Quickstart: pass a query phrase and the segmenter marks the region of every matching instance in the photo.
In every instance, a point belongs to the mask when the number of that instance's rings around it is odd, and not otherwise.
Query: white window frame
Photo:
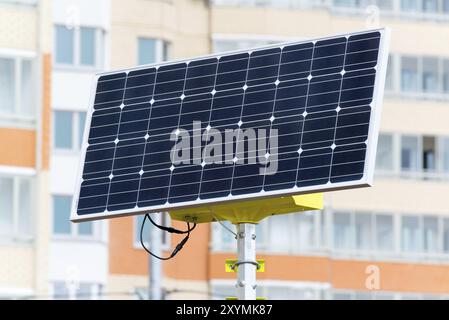
[[[80,114],[82,113],[86,114],[86,121],[87,119],[87,111],[74,110],[56,109],[52,109],[52,131],[51,144],[53,152],[58,155],[62,154],[66,154],[70,155],[77,154],[81,151],[82,144],[83,142],[80,138],[80,134],[81,134],[80,130],[85,130],[80,127]],[[61,148],[57,148],[55,139],[56,131],[56,121],[55,112],[68,112],[72,114],[72,139],[71,144],[72,142],[72,148],[68,149]]]
[[[57,62],[56,58],[56,54],[53,55],[53,60],[54,68],[58,70],[63,70],[65,69],[72,70],[76,69],[82,71],[98,71],[104,68],[104,64],[105,40],[106,36],[105,34],[105,30],[97,26],[82,25],[71,28],[73,31],[73,36],[74,40],[73,47],[73,63],[63,63]],[[81,64],[81,28],[90,28],[95,29],[95,40],[94,57],[95,61],[94,65],[85,65]],[[62,24],[57,23],[53,25],[54,31],[58,27],[67,27]],[[55,47],[57,46],[56,39],[55,40]]]
[[[14,113],[10,115],[8,114],[4,114],[0,112],[0,126],[8,126],[12,124],[17,125],[20,127],[29,128],[34,128],[37,114],[37,108],[40,103],[35,103],[32,107],[33,111],[32,115],[28,116],[20,113],[23,107],[21,102],[22,72],[23,61],[29,61],[31,64],[31,93],[33,98],[31,100],[36,97],[36,88],[39,82],[37,79],[36,60],[37,55],[35,51],[12,49],[0,49],[0,58],[9,59],[14,61],[15,84],[14,93]]]
[[[144,250],[141,244],[140,239],[140,230],[141,226],[138,222],[139,215],[134,215],[136,216],[132,216],[133,220],[133,249]],[[164,252],[171,248],[171,237],[170,233],[162,231],[163,230],[158,229],[161,233],[163,232],[163,240],[161,244],[161,248]],[[163,224],[165,226],[171,226],[172,222],[169,213],[163,213],[165,220]],[[145,228],[156,228],[148,219],[145,223]],[[144,245],[151,250],[151,244],[148,239],[146,242],[144,238]],[[156,214],[161,214],[160,212]]]
[[[24,235],[20,234],[19,229],[19,206],[21,197],[20,192],[20,181],[26,181],[29,183],[30,191],[30,208],[34,208],[35,198],[35,188],[34,173],[30,174],[27,174],[29,172],[23,171],[24,174],[20,174],[21,172],[10,174],[6,173],[2,170],[0,170],[0,178],[12,179],[13,183],[13,188],[12,192],[13,196],[12,202],[13,214],[13,230],[12,235],[0,235],[0,242],[2,243],[6,242],[7,243],[13,242],[14,243],[31,243],[34,241],[35,233],[35,222],[36,216],[34,211],[31,211],[29,215],[30,222],[30,230],[31,230],[29,235]],[[7,171],[11,171],[14,172],[14,169],[13,169]]]
[[[102,241],[101,221],[91,221],[92,227],[92,235],[87,235],[79,234],[78,230],[80,225],[79,223],[73,223],[69,221],[70,225],[70,234],[54,233],[54,214],[55,216],[54,199],[56,197],[72,197],[72,195],[66,194],[59,194],[55,193],[51,195],[51,202],[50,206],[51,218],[51,236],[53,240],[81,241]],[[70,211],[68,215],[70,217]],[[72,202],[70,200],[70,205]]]

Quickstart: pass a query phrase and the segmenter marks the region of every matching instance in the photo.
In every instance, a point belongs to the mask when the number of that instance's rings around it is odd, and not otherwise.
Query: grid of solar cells
[[[361,180],[364,171],[368,134],[381,33],[376,31],[349,36],[238,53],[153,67],[101,76],[98,80],[79,195],[77,213],[81,215],[156,206],[207,199],[221,199],[228,196],[258,194],[263,191],[288,190],[292,188]],[[272,175],[259,175],[260,164],[239,163],[229,164],[187,164],[173,165],[170,156],[175,142],[169,139],[172,132],[183,129],[194,135],[207,133],[210,126],[220,130],[241,128],[274,129],[278,129],[278,171]],[[192,121],[201,121],[202,129],[198,132],[194,132]],[[194,157],[201,157],[201,150],[191,150]],[[201,149],[207,145],[202,140]]]

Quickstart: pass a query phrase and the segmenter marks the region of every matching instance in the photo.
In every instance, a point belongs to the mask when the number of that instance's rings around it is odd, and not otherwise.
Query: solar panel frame
[[[252,48],[245,50],[237,50],[202,56],[189,59],[180,59],[167,62],[144,65],[132,68],[100,73],[96,74],[92,82],[89,107],[86,120],[81,151],[81,159],[79,166],[75,192],[72,202],[71,221],[78,222],[142,214],[150,212],[159,212],[210,204],[264,198],[332,191],[372,186],[377,145],[385,83],[390,39],[390,28],[376,28],[350,33],[338,34],[329,36],[282,43]],[[94,104],[99,77],[145,69],[153,67],[169,66],[188,61],[190,62],[240,53],[247,53],[257,50],[277,48],[308,43],[312,42],[314,44],[319,41],[343,37],[347,38],[371,32],[380,32],[380,39],[377,63],[374,69],[376,70],[371,107],[370,120],[368,128],[368,137],[363,175],[360,180],[354,181],[335,182],[330,184],[298,187],[287,189],[240,195],[167,204],[154,206],[97,213],[81,215],[77,214],[78,203],[79,199],[88,143],[89,135],[94,109]]]

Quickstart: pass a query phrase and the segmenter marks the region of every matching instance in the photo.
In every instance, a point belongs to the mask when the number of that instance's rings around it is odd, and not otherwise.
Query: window
[[[95,35],[96,29],[92,28],[80,28],[80,40],[81,44],[80,53],[80,61],[81,65],[86,66],[95,66],[95,54],[96,42]]]
[[[418,89],[418,59],[414,57],[401,57],[401,87],[402,91],[409,92],[416,92]]]
[[[376,169],[384,171],[389,171],[393,170],[393,136],[390,134],[380,134],[378,144],[376,158]]]
[[[419,146],[418,137],[408,136],[401,136],[401,166],[402,170],[408,171],[412,171],[416,172],[420,166],[419,165],[419,153],[418,148]]]
[[[14,217],[13,208],[13,204],[14,200],[13,193],[13,185],[14,183],[13,178],[0,178],[0,209],[1,207],[0,214],[0,235],[12,235],[14,227],[13,226],[13,215]]]
[[[356,240],[355,244],[357,249],[367,250],[371,249],[371,240],[372,236],[371,232],[372,228],[371,223],[371,214],[357,213],[355,216],[355,232]]]
[[[102,63],[99,58],[103,53],[103,41],[104,35],[102,29],[87,27],[71,28],[61,25],[55,25],[55,64],[61,66],[66,66],[90,68],[102,68]]]
[[[316,213],[312,211],[307,212],[295,214],[291,217],[294,219],[295,233],[295,238],[293,242],[294,246],[297,246],[298,248],[305,249],[313,248],[315,244],[315,231],[314,218]]]
[[[441,141],[441,162],[442,160],[441,166],[444,173],[449,173],[449,138],[442,138]]]
[[[438,218],[436,217],[424,217],[423,222],[423,250],[430,253],[439,251],[438,238]]]
[[[74,35],[75,29],[70,29],[64,26],[56,26],[55,33],[56,37],[55,42],[56,46],[55,51],[56,64],[74,64]]]
[[[430,13],[437,13],[438,11],[438,0],[422,0],[422,8],[423,12]]]
[[[403,11],[410,12],[414,12],[418,11],[418,0],[401,0],[401,8]]]
[[[402,250],[406,252],[416,252],[421,251],[421,235],[419,225],[419,217],[415,216],[403,216],[402,219],[401,232]]]
[[[151,222],[147,220],[145,224],[142,237],[143,237],[144,243],[147,246],[151,245],[149,239],[150,241],[150,231],[156,228],[159,232],[162,238],[162,249],[166,249],[170,248],[170,238],[167,232],[163,232],[163,231],[155,227]],[[134,217],[134,246],[137,248],[142,249],[140,239],[140,234],[141,228],[145,215],[139,215]],[[161,219],[160,224],[166,226],[170,226],[171,222],[169,217],[167,213],[161,213]]]
[[[334,246],[337,249],[353,249],[353,241],[351,221],[351,214],[349,213],[336,212],[334,215]]]
[[[16,57],[6,57],[0,56],[0,116],[4,116],[9,117],[16,116],[30,120],[34,119],[33,98],[34,75],[32,60],[28,58]]]
[[[56,149],[72,149],[72,142],[73,138],[72,134],[73,130],[72,126],[73,120],[73,113],[64,111],[54,111],[55,127],[55,136],[54,144]]]
[[[428,92],[433,93],[438,92],[438,59],[436,58],[423,58],[422,62],[423,62],[422,86],[423,93],[424,92]]]
[[[391,215],[375,214],[376,226],[376,249],[380,251],[391,251],[394,249],[393,242],[393,218]]]
[[[53,196],[53,234],[59,236],[87,237],[94,237],[94,227],[93,222],[83,222],[76,224],[70,223],[70,217],[72,198],[71,196],[58,196]]]
[[[60,150],[65,150],[78,151],[81,147],[83,139],[84,129],[86,118],[86,112],[58,111],[54,111],[54,133],[53,144],[55,149]]]
[[[270,245],[270,251],[275,252],[286,252],[292,245],[290,235],[292,234],[289,232],[285,232],[285,230],[289,230],[291,225],[289,221],[290,215],[276,215],[278,216],[271,217],[270,220],[268,236],[268,242]]]
[[[3,238],[19,240],[30,240],[32,236],[32,231],[33,219],[31,207],[32,207],[32,191],[31,193],[32,184],[31,179],[27,178],[17,177],[0,176],[0,238]]]
[[[449,253],[449,218],[444,218],[443,221],[443,252],[445,253]]]
[[[101,297],[102,285],[100,284],[89,283],[81,282],[76,285],[72,286],[68,286],[65,281],[55,281],[53,284],[53,298],[56,299],[66,300],[70,299],[83,300],[97,299]]]
[[[139,65],[155,63],[168,60],[169,56],[169,43],[165,41],[157,39],[138,38],[138,63]]]
[[[423,147],[423,157],[422,161],[423,165],[423,169],[426,171],[434,171],[436,168],[436,144],[435,137],[425,136],[424,136],[422,141]]]
[[[449,12],[449,0],[442,0],[442,10],[444,14],[448,14]]]
[[[261,46],[267,45],[279,42],[275,40],[253,39],[216,39],[213,43],[213,50],[215,53],[235,50]]]
[[[444,60],[443,63],[443,85],[442,83],[444,93],[449,94],[449,60]]]

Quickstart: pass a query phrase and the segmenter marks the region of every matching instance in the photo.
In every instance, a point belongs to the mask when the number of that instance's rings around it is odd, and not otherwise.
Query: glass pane
[[[389,215],[376,215],[376,238],[377,250],[384,251],[392,251],[394,247],[393,246],[393,217]]]
[[[334,6],[343,7],[355,7],[360,6],[360,0],[334,0],[333,2]]]
[[[21,114],[28,116],[34,116],[33,99],[33,81],[32,66],[32,62],[28,60],[22,60],[21,79]]]
[[[376,158],[376,168],[380,170],[390,171],[393,170],[393,136],[386,134],[380,134],[378,144]]]
[[[71,196],[53,196],[53,230],[54,234],[58,234],[71,235],[70,209],[71,211]]]
[[[405,57],[401,57],[401,89],[404,91],[409,92],[418,91],[418,85],[417,62],[417,58]]]
[[[269,237],[268,242],[270,245],[270,251],[277,252],[284,252],[288,250],[290,246],[290,236],[289,232],[285,232],[287,231],[290,225],[290,215],[277,215],[277,216],[270,217],[271,221],[268,226],[269,228]]]
[[[449,218],[445,218],[443,221],[443,249],[445,253],[449,252]]]
[[[356,248],[359,249],[367,250],[371,249],[371,214],[365,214],[357,213],[355,216],[355,224],[356,244]]]
[[[443,1],[442,4],[442,9],[444,14],[448,14],[449,12],[449,0],[441,0]]]
[[[441,149],[442,159],[442,166],[443,170],[445,173],[449,173],[449,138],[442,138],[441,142],[441,146],[442,150]]]
[[[401,169],[409,171],[417,171],[418,169],[419,158],[418,153],[418,137],[404,136],[401,139]]]
[[[85,129],[86,113],[84,112],[80,112],[79,115],[79,130],[78,128],[79,134],[78,143],[78,147],[81,148],[83,142],[84,130]]]
[[[95,39],[96,29],[92,28],[88,28],[82,27],[80,30],[80,38],[81,36],[80,42],[81,48],[80,57],[80,61],[81,65],[94,66],[95,64],[95,47],[96,49]]]
[[[402,245],[402,250],[406,252],[416,252],[421,250],[421,236],[419,226],[419,221],[418,217],[412,216],[403,216],[402,219],[401,233]]]
[[[372,294],[369,292],[364,292],[356,291],[354,296],[354,300],[372,300]]]
[[[315,243],[314,239],[315,235],[314,224],[314,212],[304,212],[302,213],[298,213],[293,216],[297,225],[296,230],[297,228],[296,234],[297,236],[293,245],[296,247],[307,249],[313,247]]]
[[[70,298],[69,296],[69,292],[65,282],[61,281],[57,281],[59,282],[54,282],[53,287],[53,295],[54,299],[63,299],[65,300]]]
[[[395,1],[389,0],[377,0],[376,3],[377,6],[381,9],[385,10],[389,10],[393,9],[393,2]]]
[[[92,236],[93,234],[93,223],[91,222],[83,222],[78,224],[78,234],[84,236]]]
[[[438,10],[438,0],[422,0],[422,8],[424,12],[432,13],[436,13]]]
[[[267,236],[265,230],[267,230],[265,226],[265,221],[267,220],[264,220],[262,221],[256,225],[256,228],[257,244],[262,245],[266,244],[267,238]],[[235,226],[234,228],[233,224],[231,230],[234,230],[235,232]],[[235,243],[235,238],[234,241]]]
[[[449,93],[449,60],[444,60],[443,63],[443,92],[445,93]]]
[[[435,171],[436,163],[436,142],[435,137],[431,136],[424,136],[422,140],[422,148],[423,150],[422,155],[423,153],[422,160],[422,166],[424,170],[432,172],[434,169]]]
[[[54,111],[54,138],[55,148],[60,149],[72,149],[73,145],[73,113],[64,111]]]
[[[76,299],[79,300],[86,300],[91,299],[92,295],[91,292],[92,284],[88,283],[80,283],[78,290],[76,292]]]
[[[144,217],[144,215],[139,215],[135,217],[134,226],[135,230],[134,231],[134,243],[140,243],[140,238],[141,228]],[[150,242],[150,233],[151,223],[148,222],[150,221],[146,221],[144,229],[142,235],[143,240],[146,245]]]
[[[338,249],[350,249],[354,247],[353,244],[352,227],[351,229],[350,214],[348,213],[334,213],[334,247]]]
[[[169,60],[170,56],[170,45],[167,41],[163,41],[163,53],[162,57],[163,61],[165,61]]]
[[[433,93],[438,91],[438,59],[436,58],[424,58],[423,61],[423,67],[422,84],[423,88],[422,88],[424,92],[433,92]]]
[[[327,220],[326,213],[324,210],[321,210],[319,214],[320,214],[320,239],[321,245],[322,247],[326,247],[328,243],[327,238],[328,240],[328,232],[326,224],[326,218]]]
[[[55,44],[55,49],[56,63],[61,64],[74,64],[74,29],[69,29],[64,26],[56,26],[55,31],[55,37],[56,35]]]
[[[33,212],[31,208],[32,195],[31,190],[31,184],[30,180],[24,179],[19,179],[19,191],[20,197],[19,208],[18,227],[19,237],[30,237],[32,232],[31,229],[33,224],[32,217]]]
[[[1,177],[0,180],[0,236],[12,236],[14,232],[13,223],[13,179],[9,178]]]
[[[392,300],[394,299],[394,295],[392,294],[380,292],[375,292],[374,295],[374,299],[377,300]]]
[[[156,44],[157,40],[153,39],[147,39],[139,38],[138,41],[138,64],[140,65],[145,64],[149,64],[157,62],[156,59]]]
[[[407,11],[411,12],[419,10],[418,9],[418,0],[401,0],[401,8],[403,11]]]
[[[424,235],[423,248],[425,252],[437,252],[438,250],[438,219],[435,217],[424,217]]]
[[[351,295],[350,293],[342,292],[334,292],[333,295],[333,300],[351,300]]]
[[[15,61],[12,59],[8,59],[0,58],[0,114],[13,114],[15,111],[15,83],[16,79],[15,70]]]

